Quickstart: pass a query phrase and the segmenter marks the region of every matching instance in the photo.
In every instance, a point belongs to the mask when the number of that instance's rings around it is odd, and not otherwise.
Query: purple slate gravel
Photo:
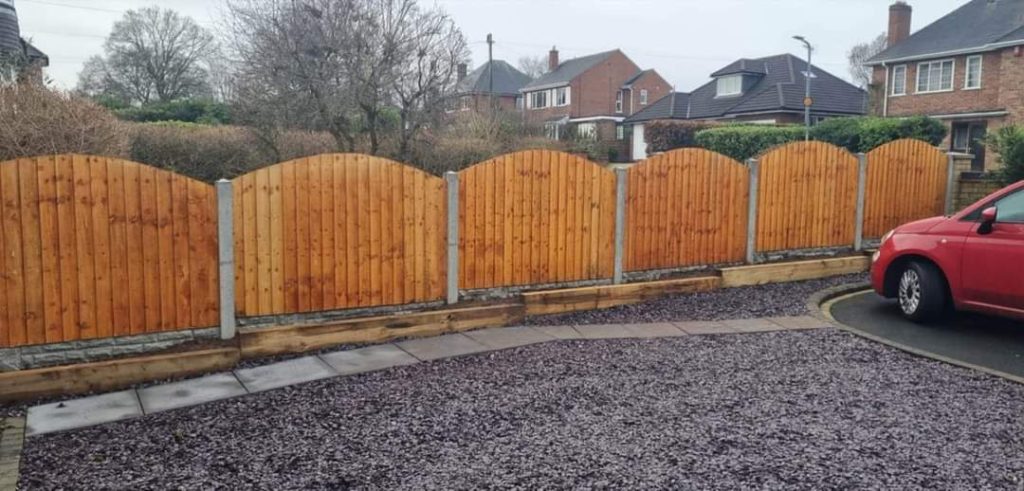
[[[685,321],[700,321],[785,316],[799,316],[809,314],[805,301],[813,294],[830,287],[866,282],[869,278],[867,274],[853,274],[813,280],[714,290],[714,291],[675,295],[644,303],[590,311],[529,317],[523,325],[572,325]]]
[[[749,489],[882,488],[1019,489],[1024,479],[1024,385],[919,358],[831,329],[638,340],[561,341],[329,380],[97,427],[30,438],[23,456],[21,486],[27,489],[168,488],[348,489],[611,488]]]

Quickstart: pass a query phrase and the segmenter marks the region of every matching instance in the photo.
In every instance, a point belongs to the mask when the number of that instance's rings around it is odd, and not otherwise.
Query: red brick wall
[[[669,94],[671,87],[669,83],[664,79],[657,72],[652,70],[646,73],[638,80],[633,83],[632,90],[628,92],[630,103],[625,105],[624,110],[626,116],[631,115],[639,111],[644,109],[658,100]],[[648,90],[648,95],[647,105],[641,105],[641,90]]]
[[[570,104],[564,107],[549,107],[541,109],[525,109],[528,122],[539,123],[565,116],[572,118],[579,118],[597,116],[627,116],[625,104],[623,113],[615,113],[614,108],[616,94],[625,82],[639,71],[639,67],[621,52],[617,50],[605,60],[575,79],[570,84],[571,89]]]
[[[971,90],[964,89],[966,73],[966,56],[954,57],[954,70],[953,91],[921,94],[916,94],[916,81],[918,62],[907,63],[907,94],[902,96],[888,95],[888,116],[902,116],[924,114],[944,114],[995,110],[1003,107],[1000,103],[1001,93],[1004,87],[1019,87],[1019,83],[1024,83],[1024,78],[1020,78],[1008,85],[1011,81],[1004,78],[1002,68],[1004,56],[1002,52],[992,52],[983,55],[982,84],[981,89]],[[876,67],[876,79],[884,82],[886,70]],[[1010,64],[1021,64],[1021,59],[1011,59]]]

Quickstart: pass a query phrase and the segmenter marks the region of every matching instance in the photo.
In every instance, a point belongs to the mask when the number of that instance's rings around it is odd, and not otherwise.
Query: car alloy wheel
[[[919,308],[921,301],[921,284],[919,274],[914,270],[909,268],[904,271],[900,280],[898,296],[900,306],[903,312],[908,315],[913,315]]]

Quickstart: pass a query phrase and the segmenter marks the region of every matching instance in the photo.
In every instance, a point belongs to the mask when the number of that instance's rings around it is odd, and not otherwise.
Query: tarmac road
[[[911,322],[902,317],[896,301],[882,298],[871,290],[836,301],[831,307],[831,314],[839,322],[854,329],[920,350],[1024,378],[1024,322],[969,313],[957,313],[934,324],[922,325]]]

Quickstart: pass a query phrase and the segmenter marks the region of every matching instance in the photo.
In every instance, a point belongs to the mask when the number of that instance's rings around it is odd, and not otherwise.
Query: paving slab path
[[[496,328],[408,340],[310,356],[137,389],[126,390],[29,407],[27,414],[26,435],[31,436],[86,427],[188,407],[334,377],[351,375],[401,366],[567,339],[637,339],[707,335],[737,334],[828,327],[826,322],[810,316],[730,320],[718,322],[660,322],[656,323],[559,326],[523,326]]]

